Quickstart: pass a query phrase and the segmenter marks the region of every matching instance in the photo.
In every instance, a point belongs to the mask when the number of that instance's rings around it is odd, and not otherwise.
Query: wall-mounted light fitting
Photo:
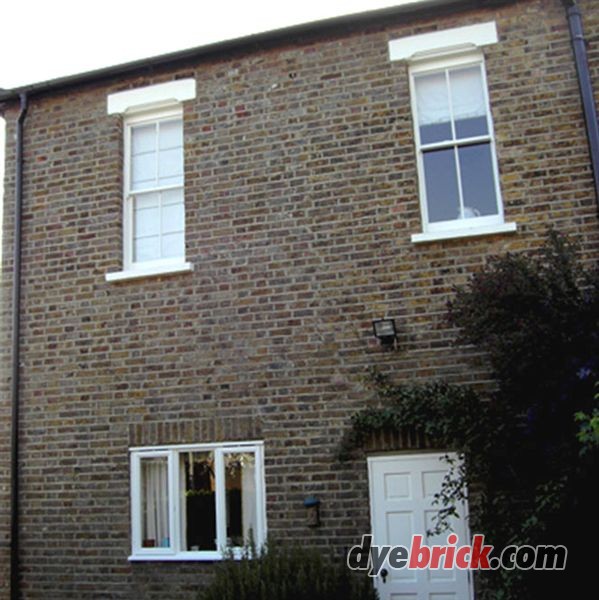
[[[374,334],[379,340],[382,346],[390,346],[394,344],[397,337],[397,332],[394,319],[392,318],[384,318],[380,319],[376,319],[372,321]]]

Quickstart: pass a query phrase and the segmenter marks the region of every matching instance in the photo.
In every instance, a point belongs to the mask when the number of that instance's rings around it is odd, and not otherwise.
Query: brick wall
[[[482,359],[469,349],[456,349],[443,315],[453,285],[461,284],[494,253],[538,247],[549,225],[573,236],[587,260],[597,259],[599,233],[584,126],[564,10],[557,0],[533,0],[500,7],[412,17],[214,57],[113,82],[99,82],[33,98],[26,122],[22,329],[22,556],[24,597],[34,599],[101,598],[190,599],[212,569],[205,563],[129,563],[130,541],[128,447],[140,443],[180,443],[257,437],[265,440],[268,534],[341,550],[370,528],[365,460],[339,464],[334,457],[351,413],[369,401],[358,377],[369,364],[383,364],[400,380],[441,378],[484,386],[490,381]],[[387,41],[397,37],[491,20],[497,20],[500,42],[484,49],[506,218],[518,224],[518,233],[416,245],[409,238],[421,228],[406,65],[388,62]],[[105,282],[104,274],[121,269],[122,133],[120,118],[106,115],[106,94],[177,77],[195,77],[198,87],[197,100],[185,102],[186,253],[194,272],[115,284]],[[7,598],[9,458],[9,410],[6,375],[0,405],[0,598]],[[14,170],[9,142],[5,212],[3,321],[6,340],[9,308]],[[398,352],[383,352],[372,338],[371,320],[386,314],[396,317],[400,331]],[[597,47],[599,16],[588,0],[582,2],[597,90],[599,86]],[[313,492],[321,498],[321,528],[307,528],[302,499]],[[8,141],[12,140],[16,107],[8,107]],[[9,346],[3,343],[1,359],[7,375]]]

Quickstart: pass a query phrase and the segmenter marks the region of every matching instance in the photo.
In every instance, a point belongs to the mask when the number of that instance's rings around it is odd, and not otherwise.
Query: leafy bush
[[[460,328],[460,342],[474,345],[485,352],[501,390],[502,400],[517,410],[527,410],[532,406],[542,411],[568,406],[570,416],[573,397],[580,387],[588,400],[593,399],[588,387],[599,366],[599,273],[597,269],[585,270],[576,257],[576,247],[552,230],[540,252],[534,255],[508,253],[491,259],[485,269],[473,275],[467,286],[455,289],[455,297],[448,307],[448,321]]]
[[[581,411],[575,412],[575,420],[579,425],[577,437],[582,446],[580,452],[582,456],[599,448],[599,407],[595,407],[590,415]],[[595,400],[599,405],[599,391],[595,395]],[[594,387],[599,388],[599,382],[597,382]]]
[[[350,571],[346,565],[344,559],[335,560],[325,557],[317,550],[296,546],[270,545],[267,550],[258,551],[248,550],[237,560],[231,557],[216,566],[214,581],[200,593],[199,600],[377,600],[378,596],[370,579],[366,575]]]

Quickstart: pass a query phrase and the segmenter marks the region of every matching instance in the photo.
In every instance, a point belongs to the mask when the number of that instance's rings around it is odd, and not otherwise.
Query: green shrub
[[[252,551],[246,551],[240,559],[228,558],[216,566],[214,579],[211,584],[199,593],[199,600],[374,600],[379,597],[373,587],[372,580],[363,574],[350,571],[342,558],[336,559],[326,558],[317,550],[296,546],[269,545],[268,550],[254,552],[255,556],[251,558]]]

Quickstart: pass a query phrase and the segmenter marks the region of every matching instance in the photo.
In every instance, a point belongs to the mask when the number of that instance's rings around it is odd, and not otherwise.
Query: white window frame
[[[148,447],[135,447],[130,449],[130,471],[131,525],[132,552],[129,561],[215,561],[224,559],[226,544],[226,510],[224,462],[224,453],[253,452],[255,456],[256,530],[254,534],[256,547],[260,547],[266,542],[266,525],[264,463],[264,445],[262,441],[213,443]],[[190,551],[182,549],[181,526],[183,515],[182,504],[180,500],[181,486],[179,463],[179,457],[182,452],[214,451],[215,466],[217,551]],[[141,465],[142,458],[168,457],[168,483],[170,548],[157,547],[147,548],[142,546]],[[243,548],[227,548],[236,559],[241,557]]]
[[[389,42],[389,56],[391,61],[407,61],[409,68],[410,94],[416,154],[422,223],[422,232],[413,234],[411,238],[412,242],[427,242],[439,240],[511,232],[516,231],[516,224],[504,222],[504,209],[501,193],[493,123],[489,99],[485,60],[481,47],[499,42],[495,21],[481,23],[400,38]],[[465,218],[437,223],[429,223],[423,160],[423,148],[420,142],[415,84],[414,79],[415,75],[429,72],[442,71],[447,68],[480,65],[487,115],[488,135],[456,141],[425,145],[427,150],[436,147],[453,147],[475,142],[479,137],[481,142],[489,142],[491,154],[498,214],[483,217]],[[458,184],[462,188],[457,164]]]
[[[489,101],[484,57],[480,51],[474,51],[463,54],[426,61],[420,61],[410,65],[410,88],[418,173],[420,202],[424,234],[438,234],[429,237],[441,238],[461,235],[496,232],[499,227],[505,225],[495,145],[494,129]],[[461,218],[433,223],[429,222],[423,157],[425,151],[440,148],[456,148],[477,143],[489,143],[497,204],[497,214],[470,218]],[[478,66],[481,70],[483,91],[487,116],[487,134],[458,140],[455,139],[426,144],[421,144],[418,117],[415,80],[417,75],[444,72],[448,69],[467,67]],[[456,160],[457,182],[461,203],[462,197],[459,160]],[[508,230],[512,230],[511,225]]]
[[[181,189],[184,197],[185,191],[184,178],[181,184],[154,187],[135,192],[131,191],[131,155],[132,145],[131,141],[133,128],[140,125],[148,125],[170,120],[178,119],[183,122],[183,107],[179,106],[127,117],[124,124],[124,169],[123,234],[124,269],[128,271],[146,271],[167,270],[171,267],[175,267],[185,263],[185,256],[138,262],[133,261],[134,251],[134,199],[136,195],[177,189]],[[185,218],[183,234],[185,238]]]
[[[107,114],[119,114],[123,116],[124,124],[123,187],[123,269],[117,272],[107,273],[105,277],[106,281],[113,282],[157,275],[193,271],[193,265],[186,261],[186,256],[135,263],[133,259],[133,203],[130,192],[131,129],[133,125],[153,122],[169,118],[180,118],[183,122],[183,111],[182,102],[196,97],[196,83],[194,79],[182,79],[123,91],[108,95],[107,102]],[[179,186],[166,186],[151,191],[159,191],[171,188],[182,188],[185,197],[185,181]]]

